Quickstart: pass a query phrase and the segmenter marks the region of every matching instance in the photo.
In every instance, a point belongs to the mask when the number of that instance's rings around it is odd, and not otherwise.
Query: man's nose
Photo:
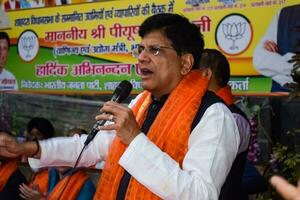
[[[147,50],[143,49],[145,50],[141,51],[138,57],[138,60],[141,61],[149,60],[149,52],[148,54]]]

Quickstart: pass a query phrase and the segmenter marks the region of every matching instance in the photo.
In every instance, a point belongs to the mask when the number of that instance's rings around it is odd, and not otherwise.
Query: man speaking
[[[140,44],[134,53],[137,58],[141,73],[141,83],[144,91],[131,102],[128,107],[113,101],[106,102],[100,111],[104,114],[96,115],[96,120],[111,120],[104,125],[99,127],[100,130],[95,137],[86,147],[77,166],[91,166],[102,160],[106,161],[97,189],[94,199],[179,199],[210,199],[217,200],[222,186],[237,154],[240,140],[238,130],[231,112],[218,98],[207,94],[208,81],[197,69],[204,44],[199,28],[183,16],[176,14],[157,14],[146,19],[140,27],[139,34],[142,39]],[[11,137],[0,135],[0,146],[13,153],[30,155],[40,159],[40,166],[74,166],[75,162],[84,146],[87,137],[56,138],[38,142],[25,143],[18,145]]]

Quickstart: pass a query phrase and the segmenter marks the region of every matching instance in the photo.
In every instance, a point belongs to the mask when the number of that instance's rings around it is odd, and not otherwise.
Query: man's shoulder
[[[281,9],[283,10],[280,11],[286,11],[295,10],[299,10],[300,8],[300,4],[295,4],[297,5],[293,5],[287,6]]]
[[[283,8],[279,11],[279,16],[280,18],[278,19],[282,19],[285,20],[285,18],[292,19],[290,18],[295,18],[297,19],[299,17],[300,13],[300,4],[296,4],[296,5],[287,6]]]
[[[213,92],[211,91],[207,91],[203,97],[202,99],[201,106],[205,105],[206,104],[222,103],[224,103],[224,101],[217,95]]]
[[[226,104],[225,103],[222,98],[221,98],[213,92],[211,91],[207,91],[205,95],[203,97],[200,105],[199,108],[198,112],[202,112],[204,113],[207,109],[208,108],[213,105],[217,103],[218,103],[222,106],[227,108]]]
[[[224,104],[224,107],[226,107],[226,106],[223,100],[219,97],[213,92],[209,91],[207,91],[203,97],[200,105],[193,122],[192,124],[192,128],[194,128],[200,121],[202,117],[208,108],[213,105],[217,103]]]
[[[234,103],[228,106],[231,112],[236,114],[240,115],[247,120],[248,120],[248,118],[246,114],[235,104]]]

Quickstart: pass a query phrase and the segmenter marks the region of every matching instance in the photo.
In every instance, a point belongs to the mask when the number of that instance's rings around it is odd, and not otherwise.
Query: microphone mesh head
[[[117,102],[120,103],[124,101],[129,95],[132,89],[132,85],[129,81],[125,80],[123,80],[117,87],[115,90],[114,94],[113,96],[117,97]]]

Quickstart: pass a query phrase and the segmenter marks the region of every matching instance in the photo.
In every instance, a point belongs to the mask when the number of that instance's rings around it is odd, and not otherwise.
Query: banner
[[[274,16],[284,7],[297,4],[299,0],[228,0],[163,0],[159,1],[115,0],[116,1],[94,2],[29,9],[23,9],[7,11],[10,26],[2,29],[10,35],[11,45],[5,69],[13,74],[16,80],[18,92],[64,94],[88,94],[111,93],[119,82],[125,79],[130,81],[133,85],[133,90],[136,94],[142,90],[140,83],[137,61],[131,54],[132,50],[136,48],[140,41],[138,34],[139,26],[145,18],[158,13],[177,13],[182,14],[198,25],[204,37],[205,43],[205,48],[214,48],[223,52],[230,62],[231,74],[230,84],[235,94],[247,95],[272,94],[273,75],[267,76],[262,74],[253,63],[253,57],[255,50],[266,32]]]

